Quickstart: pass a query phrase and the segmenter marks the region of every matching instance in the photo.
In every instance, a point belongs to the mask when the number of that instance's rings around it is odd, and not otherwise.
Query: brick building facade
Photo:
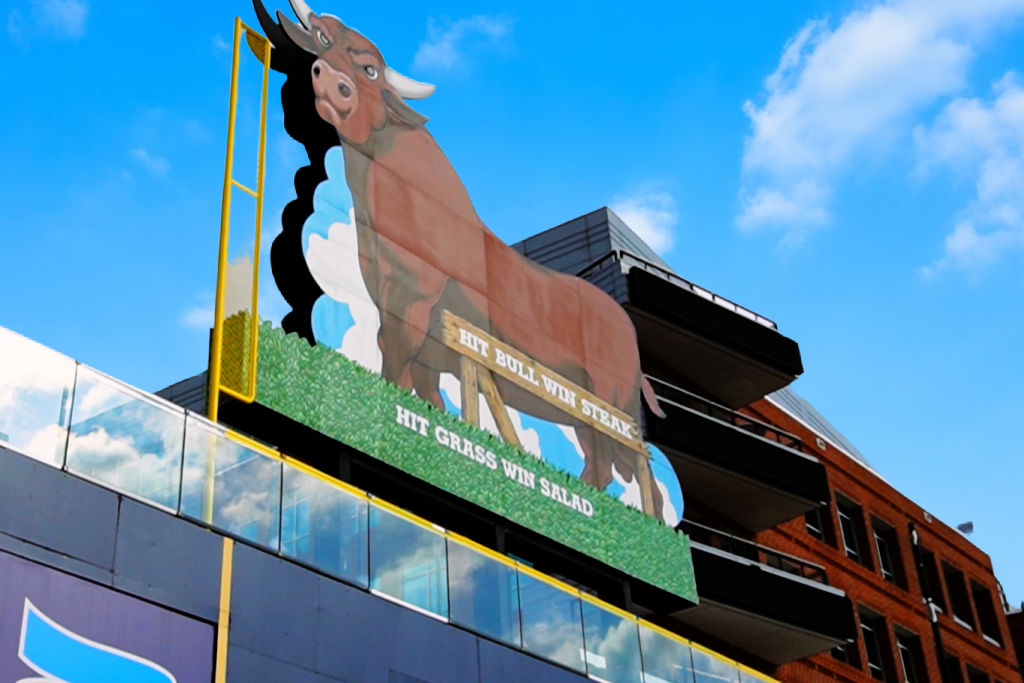
[[[1004,611],[1002,594],[988,557],[959,532],[934,517],[894,488],[865,462],[842,451],[768,398],[751,405],[749,414],[798,435],[826,468],[832,495],[829,505],[757,535],[756,541],[825,566],[830,584],[844,590],[854,604],[859,630],[858,642],[779,667],[777,674],[781,680],[806,683],[828,680],[969,683],[1008,683],[1021,679]],[[929,603],[934,604],[935,624],[931,621]]]

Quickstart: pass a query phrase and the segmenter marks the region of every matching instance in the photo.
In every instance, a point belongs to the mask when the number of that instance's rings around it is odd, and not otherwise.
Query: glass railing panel
[[[419,609],[447,618],[448,612],[447,567],[445,537],[401,516],[371,504],[369,517],[370,533],[369,558],[370,588]]]
[[[283,477],[281,515],[281,553],[362,587],[368,587],[368,515],[369,505],[366,500],[294,467],[285,466]]]
[[[697,648],[692,648],[692,657],[695,683],[739,683],[739,669],[732,663]]]
[[[586,600],[582,600],[582,615],[584,628],[585,654],[588,673],[592,676],[611,683],[642,683],[642,668],[639,635],[636,621],[624,617]]]
[[[172,510],[177,507],[181,468],[185,414],[182,409],[160,401],[85,366],[79,366],[73,403],[67,453],[67,470],[118,490]]]
[[[517,573],[515,569],[471,547],[448,539],[448,586],[451,621],[474,631],[517,647],[522,645],[519,617],[519,595]]]
[[[75,374],[75,361],[0,326],[0,442],[45,463],[58,467],[63,465],[67,433],[67,417]]]
[[[583,632],[580,601],[579,597],[549,584],[524,572],[519,572],[520,606],[524,649],[531,653],[585,673]]]
[[[275,551],[279,550],[280,505],[282,462],[232,440],[216,427],[189,414],[185,432],[185,456],[180,510],[183,514]]]
[[[644,683],[694,683],[694,677],[690,647],[684,643],[646,626],[640,625],[639,630],[643,663]]]

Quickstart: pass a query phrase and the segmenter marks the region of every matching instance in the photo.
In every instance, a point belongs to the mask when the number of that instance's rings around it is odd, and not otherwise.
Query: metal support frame
[[[258,344],[258,284],[261,228],[264,190],[268,85],[272,46],[269,39],[246,25],[236,16],[234,25],[226,159],[222,196],[217,284],[215,299],[215,318],[211,344],[208,401],[208,418],[217,422],[220,396],[221,392],[249,404],[255,399]],[[221,383],[221,368],[223,357],[224,319],[224,300],[227,283],[228,243],[230,225],[231,193],[234,186],[254,197],[256,203],[254,228],[255,232],[253,260],[248,381],[244,394]],[[243,33],[253,52],[262,63],[262,82],[256,189],[251,189],[233,178],[235,127],[237,110],[240,44]]]

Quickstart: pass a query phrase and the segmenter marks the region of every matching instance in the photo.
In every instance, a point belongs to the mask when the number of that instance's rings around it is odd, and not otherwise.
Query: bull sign
[[[603,490],[611,485],[634,491],[636,506],[675,525],[679,512],[652,475],[649,452],[640,432],[641,396],[660,415],[655,397],[641,370],[634,327],[624,310],[600,289],[581,279],[552,271],[521,256],[489,230],[474,209],[469,194],[420,115],[407,102],[432,95],[435,87],[404,76],[387,65],[377,46],[334,16],[315,12],[301,0],[290,0],[297,23],[278,11],[276,22],[258,0],[253,0],[259,21],[274,47],[271,67],[288,75],[282,91],[286,130],[305,147],[311,164],[295,173],[296,199],[287,205],[270,254],[274,278],[291,311],[281,320],[284,330],[333,348],[421,398],[540,457],[538,432],[556,431],[582,458],[581,480]]]

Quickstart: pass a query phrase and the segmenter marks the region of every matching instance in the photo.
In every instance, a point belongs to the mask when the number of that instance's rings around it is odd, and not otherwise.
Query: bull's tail
[[[657,417],[665,418],[666,414],[660,406],[656,395],[652,386],[646,376],[641,375],[641,391],[648,406]]]

